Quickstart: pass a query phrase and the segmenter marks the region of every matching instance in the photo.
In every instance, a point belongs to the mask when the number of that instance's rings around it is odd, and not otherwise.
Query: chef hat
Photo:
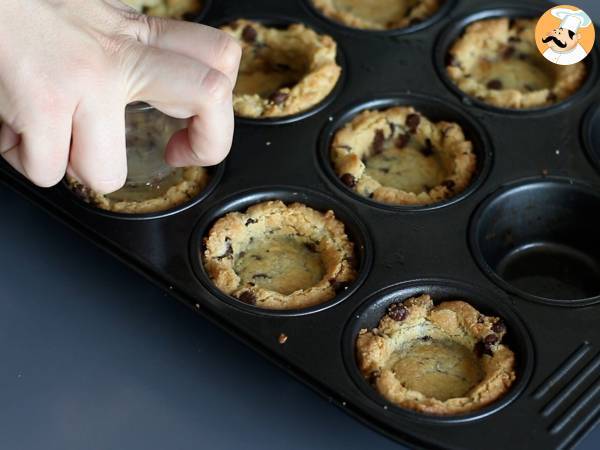
[[[584,11],[580,10],[573,10],[565,8],[555,8],[551,10],[551,14],[557,18],[561,19],[560,27],[564,29],[569,30],[575,33],[582,27],[585,28],[591,24],[591,19]]]

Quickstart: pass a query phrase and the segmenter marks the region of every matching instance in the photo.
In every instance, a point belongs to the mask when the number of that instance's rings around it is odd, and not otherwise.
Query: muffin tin
[[[326,104],[289,121],[238,121],[231,156],[214,171],[214,181],[199,199],[170,212],[140,217],[105,213],[82,203],[64,184],[47,190],[34,187],[2,162],[0,179],[144,275],[203,316],[215,322],[353,416],[390,437],[411,446],[433,448],[571,448],[600,420],[600,327],[600,244],[597,231],[600,216],[600,93],[597,89],[599,54],[597,46],[587,59],[589,78],[579,93],[560,105],[529,111],[504,110],[483,105],[455,90],[444,74],[444,53],[459,30],[471,20],[501,14],[516,16],[540,15],[552,5],[535,1],[506,0],[482,3],[475,0],[450,0],[436,15],[421,24],[396,32],[372,32],[348,29],[317,14],[306,0],[259,0],[246,4],[232,0],[213,0],[204,14],[207,24],[222,24],[224,17],[282,18],[290,22],[302,22],[335,38],[344,57],[344,79]],[[354,340],[360,328],[375,326],[388,304],[427,292],[437,301],[462,298],[486,314],[503,317],[508,327],[506,341],[517,355],[517,378],[506,397],[470,415],[446,417],[427,416],[393,406],[376,393],[359,374],[354,357]],[[221,294],[210,283],[199,261],[202,238],[213,222],[224,214],[267,199],[301,202],[320,210],[332,209],[345,224],[358,252],[359,279],[331,301],[305,310],[273,311],[258,309]],[[410,103],[429,117],[459,122],[472,139],[479,156],[478,172],[470,189],[450,201],[426,207],[390,207],[357,196],[338,181],[327,161],[327,145],[335,129],[360,109]]]

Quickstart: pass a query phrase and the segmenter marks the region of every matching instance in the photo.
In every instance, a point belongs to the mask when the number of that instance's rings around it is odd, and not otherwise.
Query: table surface
[[[0,184],[0,363],[0,448],[12,450],[83,450],[142,449],[149,450],[209,448],[214,450],[242,448],[247,449],[398,449],[402,447],[365,427],[226,334],[195,315],[153,285]],[[578,450],[600,449],[600,426],[579,444]],[[591,0],[575,2],[598,20],[600,16],[600,4]]]

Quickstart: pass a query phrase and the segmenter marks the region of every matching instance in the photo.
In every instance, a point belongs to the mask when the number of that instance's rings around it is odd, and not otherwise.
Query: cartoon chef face
[[[552,30],[541,40],[544,44],[556,52],[562,53],[563,52],[568,52],[575,48],[581,38],[581,34],[575,33],[573,30],[560,27]]]

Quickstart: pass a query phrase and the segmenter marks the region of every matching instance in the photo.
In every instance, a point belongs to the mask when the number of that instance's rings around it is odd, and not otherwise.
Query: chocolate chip
[[[547,96],[547,101],[552,102],[556,102],[558,99],[557,95],[553,92],[549,92]]]
[[[406,117],[406,124],[409,128],[411,132],[411,133],[415,133],[420,123],[421,119],[419,114],[414,113],[410,114]]]
[[[481,324],[484,323],[485,316],[484,316],[481,314],[479,314],[477,318],[477,323]]]
[[[490,334],[486,336],[483,341],[485,345],[491,345],[489,346],[496,344],[499,340],[498,336],[497,336],[494,334]]]
[[[408,314],[408,310],[405,306],[400,303],[392,303],[387,309],[387,315],[392,319],[396,321],[402,321],[406,318]]]
[[[262,278],[266,279],[270,278],[270,276],[264,273],[258,273],[252,276],[254,277],[251,278]]]
[[[512,43],[521,42],[521,39],[519,37],[515,36],[510,36],[508,39],[509,42],[514,42]]]
[[[431,141],[430,139],[426,139],[425,144],[425,146],[420,149],[420,152],[424,155],[422,156],[428,157],[432,155],[433,155],[434,152]]]
[[[373,141],[371,147],[372,152],[375,154],[379,154],[383,151],[383,147],[385,139],[384,133],[382,129],[377,129],[375,133]]]
[[[368,377],[368,382],[371,384],[375,384],[380,375],[380,371],[376,370],[370,373]]]
[[[487,88],[490,89],[495,90],[499,90],[503,88],[503,84],[500,80],[496,79],[492,79],[494,80],[490,80],[486,85]]]
[[[524,87],[524,88],[527,92],[531,92],[535,90],[533,86],[529,84],[525,84]]]
[[[420,340],[427,342],[432,340],[431,336],[425,335],[420,338]]]
[[[347,173],[341,176],[341,181],[347,186],[351,188],[355,187],[357,182],[355,177],[351,174]]]
[[[395,142],[396,147],[400,149],[404,148],[408,143],[410,139],[410,135],[408,134],[403,134],[399,135]]]
[[[241,35],[243,40],[246,42],[250,43],[254,43],[256,41],[257,35],[257,31],[250,25],[246,25],[243,30]]]
[[[514,55],[515,51],[516,51],[515,47],[511,46],[507,46],[502,53],[503,58],[507,59]]]
[[[450,190],[454,190],[452,189],[454,188],[456,183],[452,180],[445,180],[440,183],[440,184]]]
[[[283,104],[287,99],[289,96],[289,94],[281,91],[275,91],[269,98],[270,101],[277,105]]]
[[[304,243],[305,248],[309,251],[313,253],[317,253],[317,248],[315,244],[311,242],[306,242],[308,243]]]
[[[220,260],[226,258],[231,257],[233,254],[233,249],[231,243],[231,239],[228,237],[226,237],[225,240],[226,246],[226,250],[224,254],[220,256],[219,255],[216,259]]]
[[[243,291],[238,298],[241,302],[251,305],[255,305],[257,300],[255,294],[250,291]]]
[[[254,224],[258,222],[258,220],[251,218],[250,218],[245,222],[245,226],[250,226],[248,225]]]
[[[481,357],[485,354],[490,355],[488,356],[493,356],[493,352],[492,351],[491,346],[487,345],[480,341],[475,344],[474,351],[477,357]]]
[[[506,330],[506,326],[503,321],[500,320],[498,321],[492,325],[491,330],[496,333],[504,333]]]

